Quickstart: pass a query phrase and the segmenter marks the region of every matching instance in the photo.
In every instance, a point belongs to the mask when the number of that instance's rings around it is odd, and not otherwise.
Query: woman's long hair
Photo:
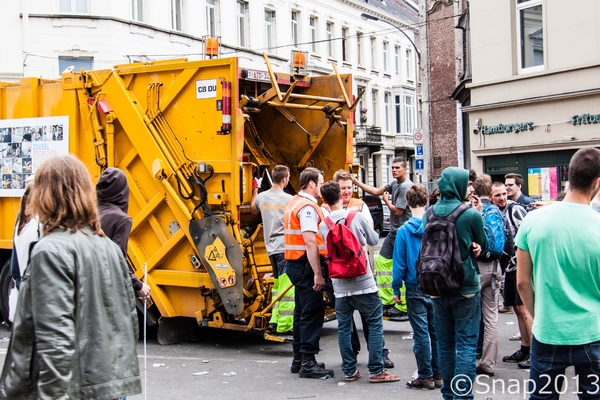
[[[17,226],[17,235],[19,235],[24,227],[31,219],[31,215],[27,212],[27,208],[29,201],[31,198],[30,196],[31,188],[26,188],[21,200]]]
[[[95,189],[88,172],[83,163],[73,156],[69,155],[49,157],[36,169],[34,184],[30,195],[31,199],[26,211],[30,215],[37,215],[43,227],[43,235],[48,234],[56,229],[68,229],[72,233],[89,225],[95,234],[104,235],[100,227],[96,206]]]

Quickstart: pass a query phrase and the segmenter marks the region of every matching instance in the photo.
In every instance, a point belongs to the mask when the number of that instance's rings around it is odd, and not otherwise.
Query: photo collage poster
[[[68,116],[61,116],[57,117],[49,117],[0,120],[0,164],[2,183],[0,190],[0,197],[19,197],[23,195],[26,180],[46,158],[56,155],[68,154],[69,150],[68,129]]]

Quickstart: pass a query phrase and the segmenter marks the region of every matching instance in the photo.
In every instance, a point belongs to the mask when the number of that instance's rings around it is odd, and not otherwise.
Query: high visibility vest
[[[344,209],[348,210],[348,211],[356,209],[360,212],[362,212],[362,208],[365,202],[361,200],[356,198],[351,198],[348,204]],[[322,207],[331,212],[329,205],[325,204],[324,203]]]
[[[364,201],[361,200],[356,198],[351,198],[348,204],[345,209],[350,211],[355,209],[359,211],[360,212],[362,212],[362,208],[364,204]]]
[[[309,199],[299,195],[295,195],[289,202],[284,215],[284,240],[285,246],[284,251],[284,255],[287,260],[296,260],[302,257],[306,251],[306,246],[302,234],[300,222],[298,215],[299,211],[306,206],[312,207],[317,213],[319,217],[318,224],[324,219],[323,215],[318,205]],[[320,255],[327,256],[326,246],[323,238],[317,231],[316,236],[316,240]]]

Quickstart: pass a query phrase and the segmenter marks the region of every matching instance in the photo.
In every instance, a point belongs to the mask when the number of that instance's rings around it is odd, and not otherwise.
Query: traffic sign
[[[414,144],[422,144],[423,142],[423,134],[421,130],[419,129],[415,129],[413,135],[413,140]]]
[[[420,170],[420,171],[424,170],[424,160],[422,159],[416,159],[415,162],[415,170]]]
[[[424,152],[423,145],[416,145],[415,148],[415,157],[418,158],[423,158],[424,154]]]

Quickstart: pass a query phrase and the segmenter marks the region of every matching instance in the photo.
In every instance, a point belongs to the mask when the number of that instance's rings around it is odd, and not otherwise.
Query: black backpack
[[[446,296],[451,295],[458,291],[464,282],[464,262],[461,256],[455,225],[456,221],[462,213],[471,207],[462,203],[452,213],[445,217],[439,217],[434,214],[432,206],[427,211],[427,222],[421,244],[419,257],[416,264],[418,285],[423,293],[432,296]]]

